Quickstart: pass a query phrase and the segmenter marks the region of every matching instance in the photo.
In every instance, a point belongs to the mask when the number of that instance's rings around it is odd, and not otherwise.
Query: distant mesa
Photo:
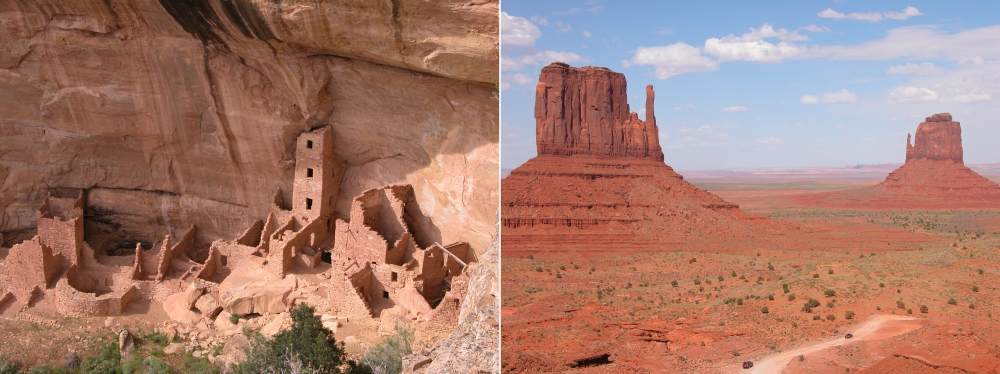
[[[739,242],[741,238],[760,237],[773,222],[763,217],[745,213],[736,205],[690,184],[663,162],[653,105],[655,96],[652,86],[646,86],[646,119],[642,120],[628,107],[625,75],[600,67],[575,68],[563,63],[554,63],[542,69],[537,87],[535,108],[537,156],[514,170],[502,181],[502,215],[504,256],[516,256],[522,252],[549,251],[572,251],[616,252],[671,249],[712,237],[713,248],[726,247],[725,241]]]
[[[798,199],[802,203],[838,207],[882,209],[887,208],[926,209],[988,208],[1000,207],[1000,185],[986,178],[964,165],[961,124],[953,120],[951,113],[939,113],[926,118],[917,128],[915,136],[907,136],[905,164],[890,173],[882,182],[874,186],[835,192],[804,195]]]
[[[600,156],[649,158],[663,162],[663,155],[659,143],[653,103],[655,95],[652,85],[646,86],[645,121],[638,119],[638,114],[630,111],[627,101],[626,80],[624,75],[601,67],[574,68],[564,63],[557,62],[543,68],[536,89],[536,100],[535,109],[537,154],[565,155],[580,154]]]

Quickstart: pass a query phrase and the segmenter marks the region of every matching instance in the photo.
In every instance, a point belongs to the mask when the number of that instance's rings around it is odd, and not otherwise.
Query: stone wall
[[[5,270],[12,284],[5,285],[16,293],[29,289],[35,286],[39,286],[43,289],[58,276],[62,268],[60,258],[54,254],[50,247],[40,243],[37,236],[30,240],[15,245],[10,249],[5,262]]]

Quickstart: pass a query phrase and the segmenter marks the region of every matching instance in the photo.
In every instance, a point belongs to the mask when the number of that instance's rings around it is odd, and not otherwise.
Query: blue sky
[[[621,1],[580,0],[576,1],[503,0],[501,6],[501,86],[502,168],[513,168],[535,156],[534,88],[542,65],[561,60],[573,66],[602,66],[627,75],[630,107],[639,111],[643,106],[645,84],[653,84],[656,91],[656,114],[666,163],[679,170],[784,167],[819,167],[904,162],[905,139],[924,118],[938,112],[950,112],[962,125],[966,163],[1000,163],[1000,1],[931,2],[927,1],[733,1],[729,2]]]

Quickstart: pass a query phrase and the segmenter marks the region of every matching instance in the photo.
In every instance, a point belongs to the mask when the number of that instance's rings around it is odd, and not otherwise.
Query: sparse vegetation
[[[923,313],[928,313],[929,308],[925,305],[921,305],[919,308],[920,312]]]
[[[828,297],[832,297],[836,296],[836,291],[831,289],[828,289],[824,291],[824,295]]]
[[[761,313],[764,314],[768,314],[769,312],[769,308],[766,306],[765,306],[761,308]]]
[[[953,298],[949,298],[949,300],[947,302],[948,304],[953,305],[957,305],[957,300],[952,297]]]

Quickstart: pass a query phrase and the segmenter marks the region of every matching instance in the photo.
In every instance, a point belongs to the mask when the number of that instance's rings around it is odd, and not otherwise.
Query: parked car
[[[853,334],[849,333],[847,335],[846,333],[845,339],[849,339],[853,338]]]
[[[743,369],[748,369],[753,367],[753,362],[751,361],[744,361],[743,364]]]

